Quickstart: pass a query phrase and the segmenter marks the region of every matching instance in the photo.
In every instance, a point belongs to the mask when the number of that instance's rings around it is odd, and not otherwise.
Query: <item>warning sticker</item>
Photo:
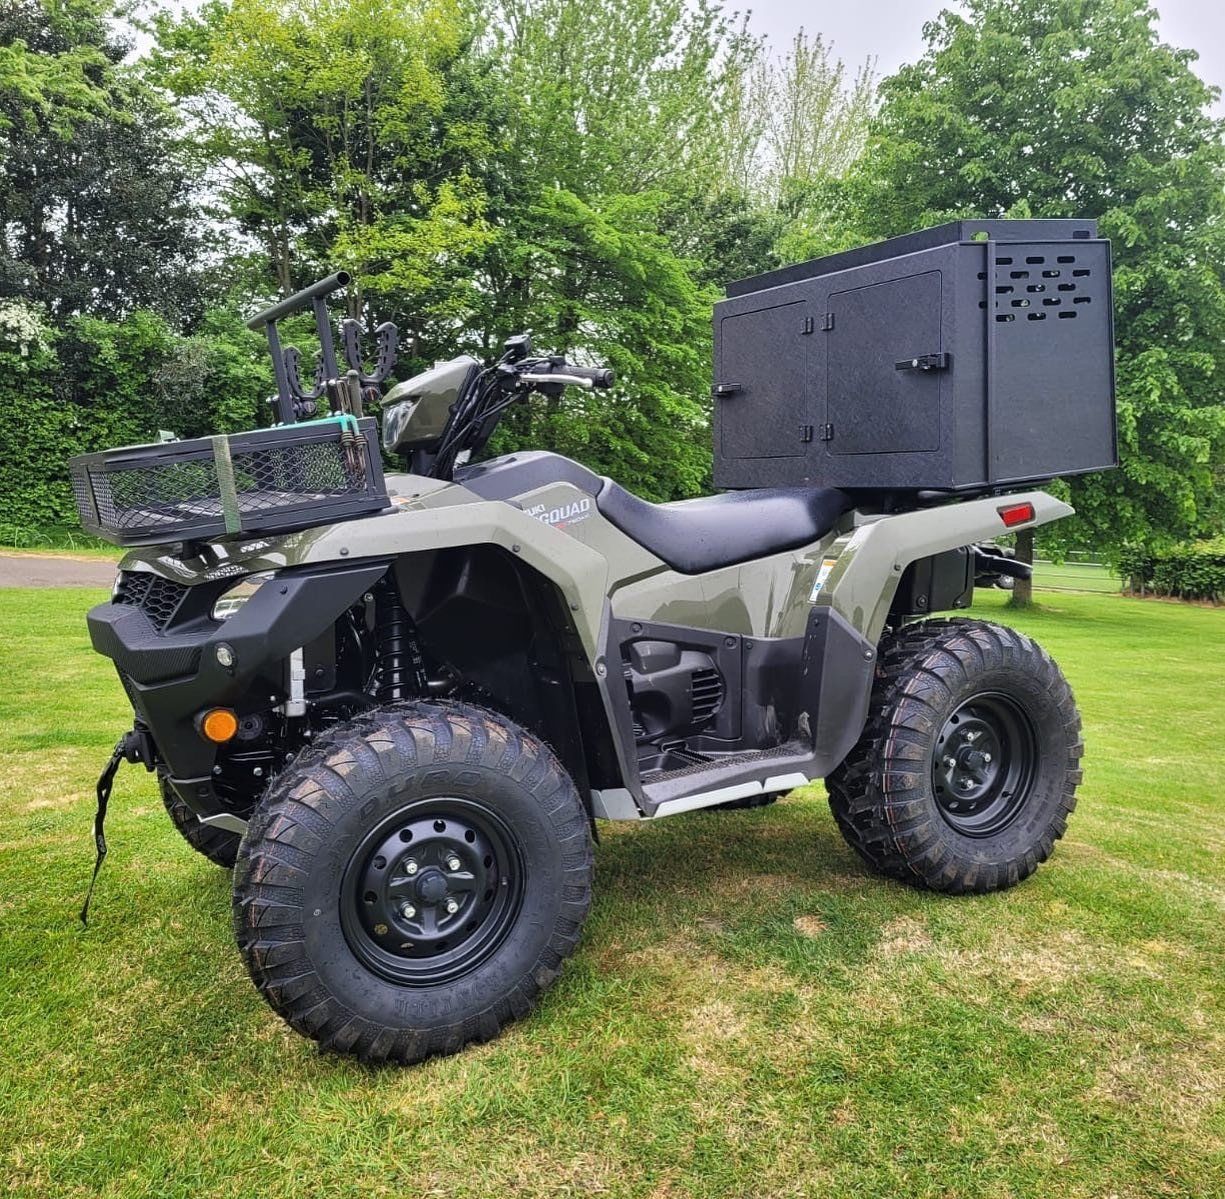
[[[812,603],[816,601],[835,565],[837,559],[825,558],[822,562],[813,584],[808,602]]]

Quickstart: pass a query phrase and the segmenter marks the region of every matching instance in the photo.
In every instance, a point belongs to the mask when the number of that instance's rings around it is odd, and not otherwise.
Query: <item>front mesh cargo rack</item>
[[[250,329],[266,331],[278,391],[273,401],[280,424],[276,427],[218,436],[127,447],[77,456],[70,461],[71,480],[81,522],[88,531],[121,546],[135,546],[243,535],[268,535],[332,523],[391,507],[384,483],[376,421],[363,416],[363,400],[375,395],[395,364],[396,327],[388,322],[378,329],[377,363],[371,372],[363,364],[360,323],[350,318],[340,325],[347,372],[338,367],[325,298],[349,282],[349,275],[339,272],[265,310],[247,322]],[[305,386],[299,374],[300,355],[296,347],[281,347],[276,322],[308,306],[313,307],[319,344],[313,386]],[[313,420],[319,399],[326,398],[333,416]]]
[[[118,545],[132,546],[236,535],[269,534],[351,518],[388,507],[374,420],[340,417],[230,435],[122,448],[78,456],[71,461],[73,487],[82,524],[89,531]]]

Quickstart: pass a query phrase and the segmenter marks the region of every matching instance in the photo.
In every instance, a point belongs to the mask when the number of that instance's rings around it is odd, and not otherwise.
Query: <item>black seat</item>
[[[554,482],[566,482],[595,497],[598,509],[614,526],[680,573],[699,573],[809,544],[830,530],[854,502],[837,489],[804,488],[748,490],[665,504],[650,503],[574,461],[547,451],[520,452],[457,470],[455,480],[485,499],[511,499]]]
[[[700,573],[810,544],[834,527],[839,517],[853,506],[851,498],[833,488],[757,489],[657,505],[643,500],[607,479],[596,497],[597,507],[608,521],[674,569],[687,574]]]

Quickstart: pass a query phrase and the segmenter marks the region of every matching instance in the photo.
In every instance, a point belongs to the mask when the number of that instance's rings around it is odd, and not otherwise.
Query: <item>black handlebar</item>
[[[258,331],[288,315],[297,311],[316,300],[321,299],[349,283],[351,278],[348,272],[339,271],[299,291],[252,317],[247,323],[247,327],[254,331]]]

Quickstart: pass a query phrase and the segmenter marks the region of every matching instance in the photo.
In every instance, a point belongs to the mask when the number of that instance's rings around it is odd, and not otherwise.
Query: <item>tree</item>
[[[1192,537],[1220,526],[1223,510],[1218,483],[1225,455],[1225,147],[1222,124],[1208,114],[1216,93],[1193,73],[1194,53],[1160,43],[1146,0],[965,0],[965,16],[946,11],[925,27],[926,54],[881,84],[882,105],[855,181],[854,223],[869,235],[888,236],[959,216],[1096,217],[1114,247],[1119,435],[1123,469],[1066,483],[1079,517],[1042,531],[1043,544],[1056,550],[1076,545],[1096,548],[1112,556],[1127,542],[1161,543]]]
[[[727,81],[747,67],[756,44],[711,4],[664,0],[506,0],[482,42],[491,54],[498,109],[503,115],[485,184],[492,237],[482,257],[478,289],[483,301],[472,322],[484,351],[492,350],[508,333],[531,328],[539,345],[591,362],[608,362],[618,370],[618,386],[611,395],[573,395],[512,413],[498,445],[533,444],[568,452],[659,500],[696,493],[709,478],[710,305],[716,293],[710,283],[737,272],[747,245],[765,246],[765,239],[750,234],[752,210],[737,198],[717,196]]]
[[[188,182],[175,152],[173,112],[121,60],[130,47],[111,30],[118,10],[106,0],[68,0],[54,5],[37,0],[8,0],[0,6],[0,295],[21,295],[39,302],[61,323],[79,312],[121,318],[140,307],[150,307],[180,319],[199,312],[195,269],[198,243]]]
[[[465,291],[467,257],[484,239],[481,196],[467,162],[483,154],[485,131],[449,112],[445,73],[463,52],[469,34],[457,3],[439,0],[407,5],[387,0],[214,0],[195,14],[160,18],[152,74],[176,95],[188,119],[201,171],[207,172],[219,198],[217,216],[233,224],[262,250],[262,262],[249,282],[259,290],[267,289],[258,272],[266,264],[281,295],[340,265],[357,276],[353,309],[367,292],[413,314],[414,327],[453,310]]]
[[[770,214],[774,241],[771,266],[845,249],[856,236],[838,216],[841,182],[857,161],[866,139],[875,99],[874,63],[864,62],[852,79],[820,35],[809,37],[802,29],[783,55],[758,54],[743,72],[728,81],[730,100],[724,142],[728,187],[751,197],[761,212]]]

